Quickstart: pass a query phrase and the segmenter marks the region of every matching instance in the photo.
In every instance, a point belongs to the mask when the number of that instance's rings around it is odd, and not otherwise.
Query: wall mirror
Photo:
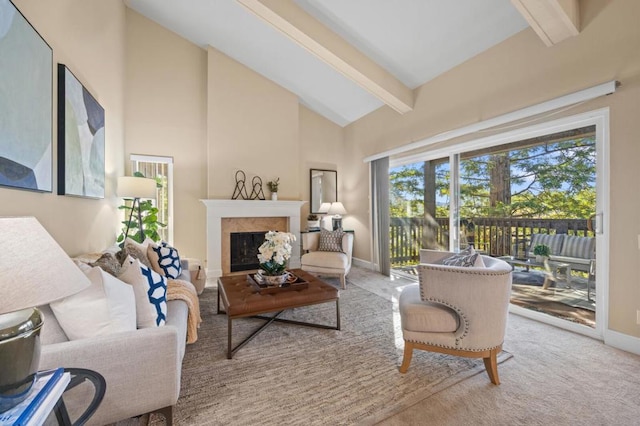
[[[322,203],[331,203],[337,201],[337,171],[333,170],[314,169],[310,169],[310,196],[311,200],[310,213],[320,213],[319,210]]]

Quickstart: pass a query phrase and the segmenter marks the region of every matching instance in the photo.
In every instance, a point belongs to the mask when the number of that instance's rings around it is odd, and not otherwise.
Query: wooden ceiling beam
[[[376,63],[303,10],[291,0],[236,0],[242,5],[345,76],[353,81],[401,114],[412,111],[414,102],[413,91]]]
[[[512,3],[527,21],[532,28],[548,47],[552,46],[570,37],[578,35],[580,27],[579,18],[579,5],[578,0],[511,0]]]

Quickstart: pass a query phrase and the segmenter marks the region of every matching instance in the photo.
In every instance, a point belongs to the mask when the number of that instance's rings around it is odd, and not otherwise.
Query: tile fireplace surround
[[[223,275],[222,230],[222,218],[287,218],[288,224],[288,231],[296,235],[297,241],[293,246],[292,256],[289,262],[290,268],[300,268],[300,208],[307,201],[282,201],[260,200],[237,200],[205,199],[201,200],[206,207],[207,215],[207,276],[216,278]],[[257,229],[254,231],[262,231],[265,229]]]

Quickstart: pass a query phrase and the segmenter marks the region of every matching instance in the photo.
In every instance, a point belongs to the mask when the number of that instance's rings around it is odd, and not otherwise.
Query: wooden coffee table
[[[274,293],[261,293],[249,281],[247,275],[226,276],[218,278],[218,303],[217,310],[218,314],[226,314],[228,321],[228,333],[227,358],[231,359],[234,354],[268,326],[275,321],[292,324],[327,329],[340,330],[339,290],[314,276],[300,269],[294,269],[290,271],[307,282],[309,287],[299,290],[285,290]],[[281,313],[288,309],[330,302],[336,302],[336,325],[324,325],[278,318]],[[252,317],[267,320],[262,325],[235,347],[232,347],[232,323],[234,319]],[[274,316],[264,316],[263,314],[276,312]]]

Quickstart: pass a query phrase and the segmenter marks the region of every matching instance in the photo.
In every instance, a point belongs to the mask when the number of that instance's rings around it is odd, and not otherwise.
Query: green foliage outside
[[[460,218],[489,217],[509,217],[563,219],[588,218],[593,212],[596,198],[595,187],[595,138],[590,136],[501,152],[493,152],[462,160],[460,164]],[[390,217],[422,217],[424,213],[424,169],[422,164],[414,164],[390,170]],[[436,217],[449,217],[449,164],[445,161],[436,165]]]
[[[151,200],[139,200],[140,217],[139,218],[137,208],[132,212],[133,199],[125,199],[125,203],[117,208],[124,211],[125,220],[121,222],[123,226],[121,233],[117,238],[116,243],[123,245],[125,238],[125,233],[129,225],[128,237],[140,243],[142,243],[147,237],[155,241],[159,241],[162,239],[158,231],[166,225],[158,221],[158,209],[153,204]],[[135,172],[133,176],[145,178],[145,176],[139,172]],[[161,182],[156,178],[158,188],[162,187]],[[140,232],[140,219],[142,223],[143,235]]]

